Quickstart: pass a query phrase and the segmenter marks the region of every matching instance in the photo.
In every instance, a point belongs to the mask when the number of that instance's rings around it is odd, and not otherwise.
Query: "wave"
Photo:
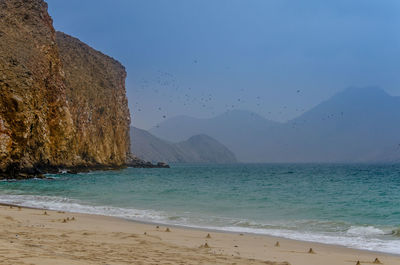
[[[30,207],[81,213],[104,215],[117,217],[137,221],[149,222],[187,227],[211,229],[230,232],[247,233],[280,237],[297,240],[338,245],[364,250],[377,251],[395,254],[400,254],[400,240],[395,238],[400,236],[400,228],[389,228],[383,229],[372,226],[351,226],[347,229],[336,229],[321,231],[312,231],[303,229],[318,226],[326,228],[327,227],[344,226],[344,224],[326,221],[311,221],[307,220],[281,223],[277,222],[265,223],[259,223],[254,221],[244,220],[237,220],[230,218],[224,218],[208,216],[197,217],[189,212],[184,216],[174,213],[162,211],[134,209],[108,206],[90,205],[73,199],[49,196],[25,195],[8,195],[0,195],[0,202],[4,203]],[[387,229],[392,232],[386,233]]]
[[[400,228],[395,228],[397,229],[392,230],[391,234],[390,232],[391,235],[396,237],[400,237]]]
[[[3,203],[23,206],[28,207],[39,208],[51,210],[55,210],[80,213],[103,215],[111,216],[134,220],[141,221],[161,222],[168,220],[168,215],[160,211],[134,209],[106,206],[87,205],[77,200],[59,197],[30,195],[0,195],[0,202]]]
[[[352,226],[347,232],[348,234],[358,236],[372,236],[381,235],[385,235],[385,232],[382,230],[372,226]]]
[[[281,229],[260,229],[237,227],[224,227],[218,229],[231,232],[253,233],[257,234],[274,236],[303,241],[323,243],[326,244],[339,245],[356,249],[374,251],[396,254],[400,254],[400,240],[383,239],[360,236],[348,236],[341,234],[337,234],[319,233],[303,231],[297,231]]]

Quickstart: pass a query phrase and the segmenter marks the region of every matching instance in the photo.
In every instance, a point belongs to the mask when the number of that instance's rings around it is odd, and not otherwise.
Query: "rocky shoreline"
[[[163,162],[159,162],[156,164],[143,160],[137,157],[131,155],[128,159],[126,166],[128,167],[139,168],[170,168],[170,167],[167,163]]]
[[[95,171],[102,171],[119,170],[130,167],[135,168],[170,168],[170,166],[163,162],[159,162],[156,164],[131,156],[125,165],[104,165],[100,164],[90,165],[82,165],[72,166],[60,165],[56,166],[52,165],[37,164],[32,167],[28,168],[19,168],[19,164],[14,165],[10,165],[6,170],[0,173],[0,180],[23,180],[35,178],[42,179],[47,179],[46,174],[61,174],[65,173],[70,174],[75,174],[88,172]]]

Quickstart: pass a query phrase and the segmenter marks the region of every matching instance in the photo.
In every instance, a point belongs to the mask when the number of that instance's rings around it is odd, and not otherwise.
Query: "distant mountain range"
[[[172,143],[158,138],[146,131],[135,127],[131,127],[131,152],[140,158],[148,161],[174,163],[178,162],[185,163],[233,163],[237,162],[235,155],[223,145],[214,139],[208,136],[203,134],[191,136],[187,140],[176,143]]]
[[[238,159],[243,162],[400,162],[400,98],[391,96],[379,88],[375,87],[349,88],[339,93],[296,118],[285,123],[281,123],[270,121],[252,112],[238,110],[230,111],[210,119],[200,119],[183,116],[172,118],[151,129],[150,132],[163,139],[174,141],[181,141],[195,134],[205,134],[211,136],[232,150]]]

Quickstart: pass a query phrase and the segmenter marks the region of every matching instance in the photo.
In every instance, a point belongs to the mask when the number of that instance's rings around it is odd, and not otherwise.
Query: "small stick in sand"
[[[210,248],[210,247],[207,242],[204,244],[204,248]]]
[[[382,264],[380,260],[377,258],[376,258],[373,263],[374,264]]]
[[[315,254],[315,253],[311,247],[308,252],[310,254]]]
[[[360,261],[357,261],[356,265],[361,265]]]
[[[43,214],[44,215],[48,215],[46,210]]]
[[[12,209],[13,209],[13,206],[10,205],[9,208]]]
[[[278,240],[275,244],[275,247],[280,247],[280,244]]]
[[[159,226],[157,224],[156,228],[159,229]]]
[[[211,235],[208,233],[206,237],[207,238],[211,238]]]
[[[63,219],[62,223],[66,223],[68,221],[65,219]]]
[[[144,235],[147,235],[147,232],[144,232]]]
[[[18,210],[21,211],[21,207],[19,206],[18,205]]]
[[[165,232],[171,232],[169,228],[166,228]]]
[[[71,218],[67,217],[67,221],[71,220],[69,219]]]
[[[75,217],[71,217],[73,218],[70,220],[75,221]]]

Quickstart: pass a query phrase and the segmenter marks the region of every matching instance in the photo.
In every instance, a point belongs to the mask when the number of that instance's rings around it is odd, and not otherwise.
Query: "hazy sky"
[[[115,58],[125,65],[128,73],[127,88],[133,125],[143,128],[149,128],[166,118],[182,114],[198,117],[210,117],[230,109],[248,109],[274,120],[286,120],[296,116],[348,86],[378,85],[393,95],[400,95],[400,0],[341,0],[329,1],[313,0],[305,1],[291,0],[139,0],[47,0],[56,29],[77,37],[97,49]]]

